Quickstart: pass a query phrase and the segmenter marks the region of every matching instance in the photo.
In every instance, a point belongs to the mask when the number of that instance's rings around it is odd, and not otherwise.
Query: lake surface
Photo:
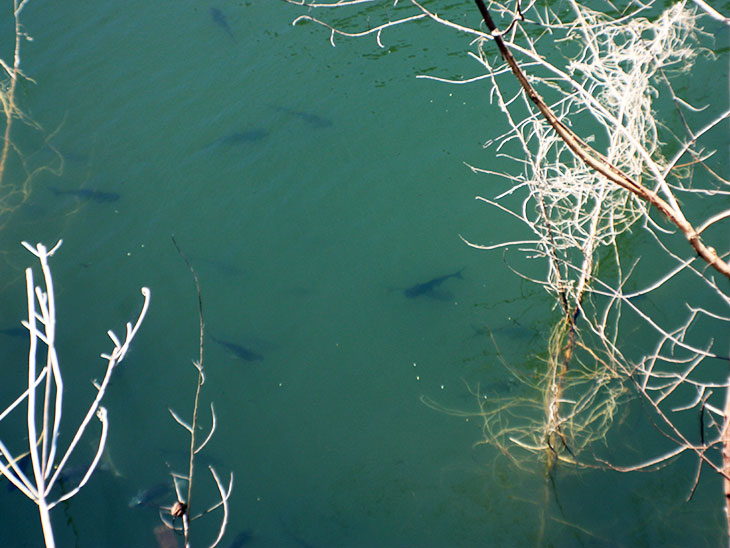
[[[151,310],[106,395],[111,427],[107,444],[115,472],[100,469],[81,493],[52,511],[59,546],[155,546],[156,509],[128,506],[135,493],[167,481],[171,471],[184,472],[188,439],[167,410],[190,417],[197,376],[190,362],[198,357],[198,307],[192,276],[171,241],[173,233],[200,278],[207,330],[201,422],[210,425],[209,402],[214,402],[218,423],[214,439],[199,456],[194,503],[199,511],[216,496],[206,465],[235,478],[224,547],[245,539],[251,547],[410,546],[716,546],[726,544],[720,480],[705,474],[691,503],[684,502],[695,476],[691,458],[658,472],[632,475],[561,468],[547,482],[544,463],[532,458],[519,468],[492,447],[481,445],[480,421],[436,411],[422,402],[424,397],[450,409],[478,410],[470,385],[495,398],[520,393],[497,356],[527,371],[541,367],[547,332],[556,317],[551,299],[539,288],[513,275],[498,252],[472,250],[459,237],[486,244],[525,237],[521,227],[473,198],[506,190],[505,180],[475,175],[464,163],[496,170],[515,168],[481,145],[505,130],[501,115],[489,102],[489,85],[453,86],[414,78],[418,73],[467,78],[481,73],[469,56],[469,38],[424,22],[383,33],[383,50],[373,38],[338,40],[332,49],[326,29],[290,23],[306,9],[273,0],[233,2],[33,2],[26,6],[21,23],[33,40],[22,43],[23,71],[36,81],[19,83],[18,102],[37,127],[16,122],[14,140],[26,162],[13,161],[6,179],[28,182],[29,198],[2,216],[1,329],[14,328],[25,315],[24,268],[33,263],[19,242],[65,242],[51,261],[57,293],[59,353],[66,382],[66,437],[95,393],[90,383],[104,372],[99,353],[111,351],[107,328],[119,333],[141,308],[140,286],[151,288]],[[0,548],[38,546],[42,539],[35,505],[3,483],[0,495]],[[624,463],[638,460],[649,424],[638,401],[628,401],[609,440],[613,458]],[[2,402],[10,402],[22,389],[27,357],[26,341],[10,332],[0,334],[0,356],[3,366]],[[476,26],[479,15],[470,3],[432,2],[442,15]],[[727,68],[702,60],[692,90],[703,103],[702,75],[727,79]],[[1,58],[11,59],[13,19],[7,6],[0,22]],[[214,538],[217,520],[209,516],[194,523],[195,546]],[[22,418],[3,423],[2,440],[23,440]],[[727,53],[727,31],[707,20],[717,52]],[[338,15],[333,20],[353,31],[366,21]],[[74,466],[93,456],[91,442],[82,442]],[[370,12],[377,21],[393,3],[384,2]],[[726,109],[727,85],[712,102]],[[713,137],[724,155],[727,134]],[[654,433],[657,451],[668,444]]]

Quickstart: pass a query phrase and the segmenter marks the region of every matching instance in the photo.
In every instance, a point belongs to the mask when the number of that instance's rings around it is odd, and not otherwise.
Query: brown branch
[[[591,147],[564,124],[557,117],[528,80],[526,75],[519,66],[502,37],[482,0],[474,0],[500,52],[529,98],[568,147],[580,160],[610,181],[631,192],[651,204],[671,222],[680,229],[700,257],[721,274],[730,280],[730,266],[720,258],[714,248],[704,245],[699,234],[685,218],[681,211],[673,208],[653,191],[645,187],[615,166],[603,155]]]
[[[176,241],[174,235],[172,235],[172,241],[177,251],[184,260],[194,279],[198,301],[199,323],[199,359],[195,364],[198,374],[196,389],[193,408],[193,416],[190,431],[189,465],[187,479],[187,496],[184,502],[184,508],[182,514],[184,529],[185,545],[189,548],[189,516],[193,487],[193,478],[195,467],[195,455],[198,449],[196,449],[196,438],[195,434],[197,425],[200,392],[205,379],[203,371],[204,343],[205,320],[204,322],[202,295],[199,280],[196,272],[185,254],[181,250]]]

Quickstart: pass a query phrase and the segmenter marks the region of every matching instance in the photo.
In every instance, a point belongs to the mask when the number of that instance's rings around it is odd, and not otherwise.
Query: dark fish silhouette
[[[97,203],[106,203],[116,201],[120,198],[119,194],[111,192],[100,191],[89,189],[63,190],[51,187],[51,191],[57,196],[68,195],[84,200],[93,201]]]
[[[228,548],[240,548],[249,543],[254,539],[252,531],[247,530],[241,532],[235,537],[231,543]]]
[[[250,130],[246,130],[241,132],[234,132],[224,136],[214,141],[208,145],[208,148],[221,145],[230,146],[238,145],[258,141],[262,139],[268,135],[268,131],[261,129],[254,129]]]
[[[129,508],[138,508],[146,506],[155,506],[164,498],[174,493],[173,487],[168,483],[161,483],[153,486],[148,489],[140,489],[130,500],[128,504]]]
[[[24,327],[12,327],[10,328],[0,329],[0,334],[1,334],[13,337],[22,337],[28,335],[29,331]]]
[[[235,40],[233,33],[228,23],[227,18],[219,9],[215,8],[210,8],[210,14],[214,23],[223,29],[231,38]]]
[[[89,465],[80,465],[72,467],[64,468],[59,475],[56,484],[63,493],[66,493],[74,489],[78,485],[89,470]]]
[[[198,268],[207,269],[216,273],[232,277],[239,277],[244,275],[245,273],[244,269],[231,262],[224,259],[200,257],[193,256],[191,260],[194,267]]]
[[[88,464],[69,467],[64,468],[58,476],[56,486],[64,493],[68,492],[76,487],[87,473],[90,465]],[[32,477],[32,464],[30,455],[28,454],[18,460],[17,464],[26,476]],[[110,472],[117,477],[122,477],[107,457],[106,462],[100,462],[95,470]],[[7,491],[13,491],[18,489],[14,484],[8,482]]]
[[[286,107],[280,106],[276,106],[275,109],[280,112],[284,112],[305,122],[315,128],[323,128],[332,126],[333,122],[329,119],[320,116],[311,112],[299,111]]]
[[[439,298],[439,294],[437,290],[444,282],[451,278],[463,278],[462,273],[464,269],[463,268],[453,273],[437,277],[425,282],[416,284],[402,291],[404,295],[409,298],[414,298],[422,296],[428,296],[434,298]]]
[[[232,342],[220,339],[209,333],[211,339],[229,351],[237,357],[245,361],[259,361],[264,359],[263,356],[252,350]]]

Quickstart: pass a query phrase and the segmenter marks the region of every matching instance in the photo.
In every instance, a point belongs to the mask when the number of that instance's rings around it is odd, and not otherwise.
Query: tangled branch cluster
[[[396,18],[359,32],[344,31],[311,15],[300,16],[294,23],[306,20],[326,27],[333,45],[337,36],[360,37],[373,35],[381,48],[385,32],[423,18],[473,37],[477,50],[468,54],[482,65],[482,75],[456,81],[425,74],[420,77],[456,85],[491,83],[490,100],[502,113],[509,129],[489,142],[499,155],[517,161],[520,173],[504,174],[469,165],[474,172],[509,178],[513,186],[497,196],[477,198],[522,222],[532,237],[489,245],[467,244],[485,250],[517,248],[526,260],[543,259],[547,271],[544,278],[529,278],[554,296],[563,316],[551,335],[541,378],[526,378],[504,364],[526,387],[527,396],[487,399],[475,388],[479,409],[471,413],[441,407],[426,398],[428,404],[454,414],[482,417],[484,438],[514,459],[518,449],[570,462],[632,470],[653,465],[688,451],[730,480],[718,450],[722,446],[730,465],[730,397],[724,408],[716,400],[727,391],[728,379],[709,363],[726,357],[727,352],[717,352],[709,331],[697,328],[708,323],[723,325],[730,321],[730,298],[723,284],[730,275],[727,249],[718,251],[702,240],[730,217],[730,212],[717,201],[702,205],[704,221],[688,222],[685,199],[727,195],[729,183],[707,165],[712,153],[701,144],[702,138],[730,117],[728,110],[707,121],[695,115],[703,109],[677,96],[670,77],[688,69],[697,57],[703,32],[698,24],[705,15],[730,25],[730,20],[700,0],[697,12],[685,0],[661,12],[655,2],[630,2],[612,17],[568,0],[569,13],[558,13],[543,5],[475,1],[487,28],[465,26],[410,0]],[[629,467],[578,458],[581,451],[605,436],[628,386],[649,402],[661,431],[675,443],[675,450]],[[658,277],[620,244],[619,236],[635,228],[652,243],[669,266]],[[691,295],[680,295],[665,306],[674,313],[677,301],[683,319],[658,313],[639,299],[690,281],[711,306],[690,305]],[[701,443],[691,442],[675,413],[698,412],[704,421]],[[685,136],[676,136],[656,114],[667,106],[679,115]],[[627,324],[650,334],[640,341],[638,354],[624,349]],[[311,8],[351,9],[357,2],[310,3],[289,1]],[[673,140],[676,153],[665,158],[666,134]],[[715,244],[727,248],[726,237]]]

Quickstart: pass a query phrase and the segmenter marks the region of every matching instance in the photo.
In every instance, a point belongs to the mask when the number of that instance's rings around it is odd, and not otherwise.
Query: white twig
[[[221,505],[223,506],[223,515],[219,529],[219,533],[216,539],[210,546],[210,548],[214,548],[222,540],[226,527],[228,519],[228,501],[233,485],[233,475],[231,472],[227,491],[223,486],[216,472],[212,466],[209,466],[209,470],[213,476],[221,498],[220,503],[210,508],[209,512]]]
[[[142,309],[134,326],[127,324],[127,335],[123,343],[113,336],[115,347],[111,355],[103,355],[108,362],[105,376],[101,384],[95,384],[98,393],[62,456],[58,461],[58,441],[62,420],[64,386],[61,369],[55,347],[55,332],[56,316],[54,286],[48,259],[58,250],[62,240],[49,250],[42,244],[32,245],[22,241],[23,246],[39,260],[43,276],[43,286],[35,285],[32,268],[26,269],[26,286],[28,319],[22,322],[29,335],[28,372],[28,388],[0,414],[0,422],[25,401],[27,405],[28,452],[33,468],[32,478],[27,477],[16,463],[19,459],[0,441],[0,472],[25,495],[38,506],[46,546],[52,548],[55,544],[49,512],[55,505],[74,496],[89,480],[102,457],[108,432],[107,410],[100,405],[114,369],[123,359],[147,312],[150,294],[149,289],[141,288],[144,300]],[[91,420],[95,415],[101,423],[100,439],[95,456],[81,480],[74,488],[54,500],[49,499],[54,486]],[[46,363],[37,374],[36,358],[39,342],[46,346]],[[37,398],[37,391],[44,382],[43,398]],[[40,421],[36,413],[41,412]],[[39,421],[41,429],[38,433]]]

